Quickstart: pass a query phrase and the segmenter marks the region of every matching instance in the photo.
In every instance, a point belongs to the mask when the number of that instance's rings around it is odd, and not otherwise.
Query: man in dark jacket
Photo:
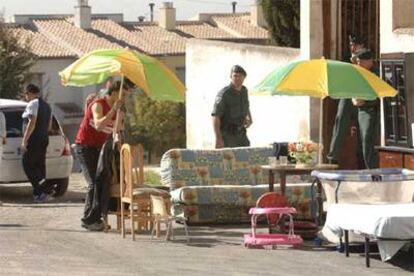
[[[250,142],[247,137],[246,133],[246,129],[252,124],[252,120],[249,107],[248,91],[243,84],[247,72],[239,65],[232,66],[231,75],[231,84],[225,87],[217,94],[212,114],[213,120],[213,125],[216,139],[215,148],[250,146]]]
[[[352,119],[357,117],[358,112],[356,107],[352,103],[351,99],[340,99],[338,103],[337,111],[329,150],[327,157],[330,163],[338,163],[339,155],[344,139],[348,131],[351,124]],[[349,35],[349,43],[350,56],[345,57],[344,62],[350,62],[356,65],[356,52],[363,48],[364,44],[359,38],[354,35]],[[358,151],[359,151],[360,145],[359,136],[358,139]],[[356,154],[359,155],[359,152]]]
[[[44,202],[48,200],[49,196],[46,192],[46,152],[49,141],[48,136],[48,132],[51,121],[51,108],[40,96],[40,90],[35,84],[28,84],[24,92],[25,97],[28,103],[22,116],[23,120],[23,135],[21,147],[24,153],[23,156],[23,168],[33,188],[33,197],[35,202],[38,203]]]
[[[375,144],[379,141],[380,129],[380,102],[378,99],[370,101],[359,99],[352,99],[352,104],[358,108],[358,122],[361,140],[363,158],[363,162],[366,169],[378,168],[378,153],[375,149]],[[369,49],[361,49],[356,54],[357,64],[362,67],[378,75],[378,72],[374,66],[374,63],[372,53]]]

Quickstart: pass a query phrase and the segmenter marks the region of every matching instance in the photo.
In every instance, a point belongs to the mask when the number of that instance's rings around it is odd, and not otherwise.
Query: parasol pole
[[[320,98],[320,102],[319,127],[319,139],[318,144],[319,142],[318,153],[318,163],[319,165],[323,163],[323,158],[322,154],[323,148],[323,133],[322,129],[323,123],[323,98]]]
[[[118,109],[116,114],[116,118],[113,129],[113,137],[115,141],[115,138],[118,133],[119,127],[121,123],[120,113],[120,109]],[[123,91],[124,79],[124,75],[122,75],[121,80],[121,82],[119,94],[119,100],[121,100],[123,96]],[[114,145],[115,147],[115,142]]]
[[[124,75],[122,75],[121,80],[121,85],[119,95],[119,100],[121,100],[123,95],[123,91],[124,79]]]

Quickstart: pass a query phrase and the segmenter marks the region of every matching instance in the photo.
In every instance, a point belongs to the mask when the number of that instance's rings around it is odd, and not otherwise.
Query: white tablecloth
[[[375,238],[390,239],[396,239],[405,240],[414,239],[414,203],[398,203],[394,204],[390,203],[382,204],[352,204],[341,203],[329,205],[325,226],[340,238],[343,234],[343,230],[348,230],[368,235]],[[378,243],[381,256],[383,261],[387,260],[393,256],[407,241],[382,241]]]

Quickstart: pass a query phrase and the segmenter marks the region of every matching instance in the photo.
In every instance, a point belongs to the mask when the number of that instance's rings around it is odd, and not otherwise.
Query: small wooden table
[[[333,164],[321,164],[305,166],[298,166],[294,164],[288,164],[286,165],[262,165],[261,168],[268,171],[269,175],[269,190],[270,192],[274,191],[274,173],[278,173],[280,178],[280,182],[281,194],[285,196],[286,182],[286,176],[289,175],[308,174],[314,170],[330,170],[337,169],[339,165]]]

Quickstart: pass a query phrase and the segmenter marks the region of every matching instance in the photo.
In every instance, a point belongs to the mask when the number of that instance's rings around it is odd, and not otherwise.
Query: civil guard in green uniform
[[[247,137],[246,130],[252,123],[252,120],[249,107],[248,91],[243,82],[247,74],[245,70],[240,65],[234,65],[231,70],[231,84],[225,87],[221,90],[217,94],[212,114],[214,131],[215,131],[216,148],[229,147],[235,147],[250,146],[250,142]]]
[[[358,108],[358,122],[361,140],[364,166],[368,169],[378,168],[378,153],[374,146],[379,142],[380,130],[380,103],[379,99],[373,100],[371,101],[359,99],[352,99],[352,104]],[[372,52],[368,49],[364,48],[356,52],[357,64],[362,67],[372,72],[378,76],[379,75],[378,70],[374,65]]]

